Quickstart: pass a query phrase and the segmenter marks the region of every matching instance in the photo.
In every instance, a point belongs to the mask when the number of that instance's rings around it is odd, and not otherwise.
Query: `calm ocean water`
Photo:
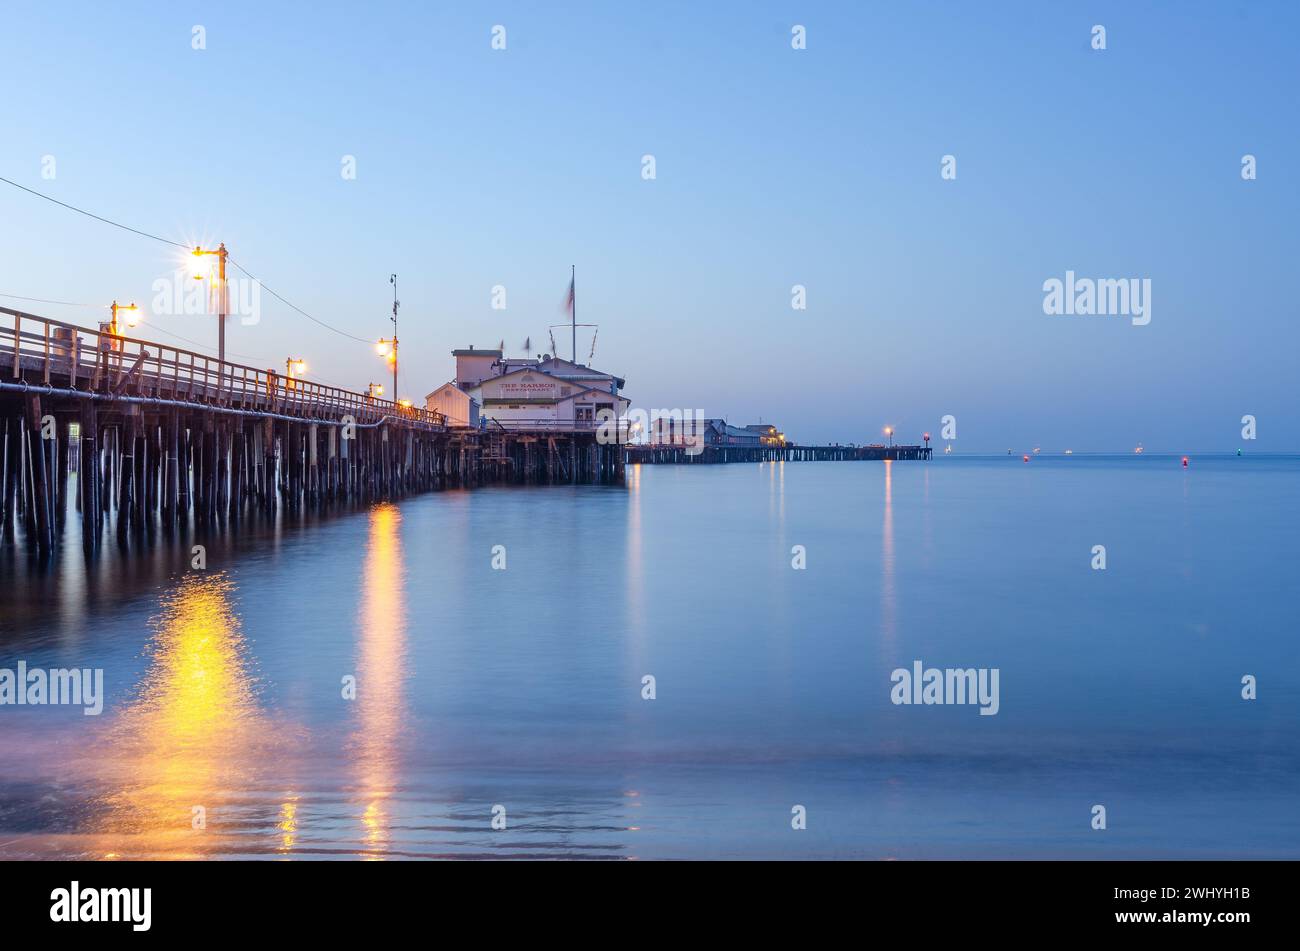
[[[939,457],[932,463],[811,463],[629,469],[627,487],[492,488],[425,495],[402,503],[156,546],[146,557],[83,559],[71,516],[71,544],[48,572],[33,573],[21,550],[0,552],[0,667],[103,667],[107,702],[99,718],[68,707],[0,707],[0,857],[533,858],[1300,857],[1300,654],[1293,597],[1300,550],[1300,457],[1195,456],[1185,472],[1176,456]],[[893,705],[890,672],[919,660],[927,666],[998,668],[1000,708]],[[207,571],[189,570],[191,543],[207,544]],[[1242,676],[1258,678],[1258,700],[1242,700]],[[1090,828],[1093,805],[1107,807],[1107,830]],[[793,806],[806,807],[807,829],[791,829]],[[1107,570],[1091,569],[1096,544],[1106,546]],[[792,547],[805,546],[806,569],[792,569]],[[655,700],[642,699],[643,676],[655,677]],[[491,567],[496,545],[505,546],[506,570]],[[342,697],[347,676],[356,677],[356,699]],[[507,828],[491,828],[499,805]]]

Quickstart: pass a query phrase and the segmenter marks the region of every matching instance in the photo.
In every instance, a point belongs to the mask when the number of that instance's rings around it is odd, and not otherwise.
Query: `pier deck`
[[[30,549],[49,553],[61,532],[68,508],[69,472],[77,472],[75,509],[82,513],[83,547],[97,549],[105,524],[113,522],[120,540],[155,524],[170,532],[188,519],[215,525],[237,517],[245,507],[374,500],[413,492],[492,481],[543,482],[617,481],[622,475],[621,446],[598,446],[594,432],[521,433],[455,429],[438,413],[231,362],[158,342],[119,336],[7,308],[0,308],[0,542],[13,543],[19,528]]]

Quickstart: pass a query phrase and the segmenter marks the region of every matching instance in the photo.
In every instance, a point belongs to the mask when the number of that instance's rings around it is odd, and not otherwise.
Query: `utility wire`
[[[266,291],[292,309],[317,324],[337,334],[359,342],[368,344],[373,342],[365,338],[361,338],[334,327],[315,317],[298,307],[254,276],[236,261],[227,255],[227,261],[235,267],[251,280],[256,282]]]
[[[34,190],[6,178],[0,177],[0,181],[70,210],[132,233],[174,246],[188,250],[183,244],[149,233],[135,229],[58,200],[48,195]]]
[[[18,295],[0,293],[0,297],[29,302],[34,302],[95,309],[106,309],[108,305],[85,304],[85,303],[63,301],[22,296]]]
[[[146,232],[138,230],[64,202],[0,176],[0,181],[72,211],[129,232],[189,251],[186,245]],[[293,310],[317,324],[337,334],[362,343],[371,343],[367,338],[361,338],[341,330],[313,316],[295,305],[267,285],[259,281],[241,265],[227,255],[227,260],[252,280],[258,281],[262,288]],[[47,303],[62,303],[55,301],[40,301]]]

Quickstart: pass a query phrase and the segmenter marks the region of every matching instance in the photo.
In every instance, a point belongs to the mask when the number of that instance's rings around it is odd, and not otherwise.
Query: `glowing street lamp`
[[[109,322],[100,322],[99,326],[101,331],[110,335],[109,340],[100,342],[100,348],[112,351],[121,351],[124,342],[119,338],[124,334],[121,324],[124,320],[128,327],[134,327],[140,321],[142,312],[134,302],[129,305],[119,305],[115,299],[110,306],[111,318]]]
[[[393,396],[397,395],[398,361],[398,341],[396,335],[391,338],[380,338],[376,344],[376,351],[379,356],[384,357],[392,368],[393,378]]]
[[[393,387],[392,396],[396,400],[398,392],[398,342],[397,329],[398,311],[400,303],[397,297],[397,274],[390,274],[390,282],[393,286],[392,320],[394,332],[392,338],[380,338],[376,345],[376,351],[381,357],[385,357],[391,366],[393,375]]]
[[[286,367],[286,389],[290,390],[294,389],[296,379],[307,371],[307,365],[305,361],[299,358],[293,358],[291,357],[286,359],[285,363]]]
[[[142,313],[141,309],[133,302],[128,305],[119,305],[115,299],[111,305],[111,320],[109,324],[109,332],[115,336],[121,336],[120,320],[125,320],[127,326],[133,328],[139,323]]]
[[[196,246],[191,253],[194,260],[189,263],[188,271],[195,280],[203,280],[206,275],[203,270],[203,257],[212,255],[218,258],[217,292],[218,300],[218,357],[219,361],[218,376],[218,389],[220,390],[224,375],[225,331],[227,304],[226,271],[227,250],[222,242],[216,250],[207,250]]]
[[[372,382],[368,384],[367,394],[370,399],[374,400],[383,395],[384,389],[383,385]]]
[[[894,430],[892,426],[886,426],[884,429],[884,433],[889,439],[889,445],[892,449],[892,437]]]

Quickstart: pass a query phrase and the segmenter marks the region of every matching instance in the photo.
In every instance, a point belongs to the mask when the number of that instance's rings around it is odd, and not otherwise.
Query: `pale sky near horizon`
[[[390,271],[400,275],[403,396],[419,399],[451,376],[453,347],[550,348],[547,325],[560,323],[570,264],[578,267],[578,320],[600,324],[593,364],[624,376],[634,407],[696,409],[737,422],[774,421],[800,442],[870,442],[892,423],[903,442],[955,415],[959,450],[1049,449],[1292,450],[1300,446],[1297,304],[1292,285],[1297,249],[1297,5],[1278,3],[666,3],[452,3],[6,4],[0,34],[6,93],[0,100],[0,176],[111,219],[179,242],[220,241],[257,277],[312,315],[367,340],[389,333]],[[121,232],[0,183],[0,293],[105,306],[111,299],[150,301],[153,281],[172,272],[177,249]],[[326,331],[265,295],[259,324],[228,328],[232,360],[282,368],[286,355],[307,359],[313,377],[360,390],[387,371],[369,346]],[[1151,321],[1043,314],[1044,280],[1078,277],[1151,279]],[[212,321],[158,314],[136,331],[163,330],[214,346]],[[92,325],[101,311],[3,298],[0,304]],[[1257,441],[1240,440],[1242,415],[1258,418]],[[791,309],[794,284],[807,287],[807,310]],[[806,26],[807,49],[791,49],[793,25]],[[942,156],[956,157],[956,180],[940,178]],[[1106,26],[1106,50],[1091,48],[1093,25]],[[1242,180],[1245,154],[1256,156],[1257,180]],[[495,24],[506,27],[506,50],[490,48]],[[493,286],[506,287],[506,310],[491,307]],[[356,179],[340,175],[344,156],[355,156]],[[206,49],[192,49],[193,26],[204,27]],[[654,155],[656,178],[642,179],[645,154]]]

